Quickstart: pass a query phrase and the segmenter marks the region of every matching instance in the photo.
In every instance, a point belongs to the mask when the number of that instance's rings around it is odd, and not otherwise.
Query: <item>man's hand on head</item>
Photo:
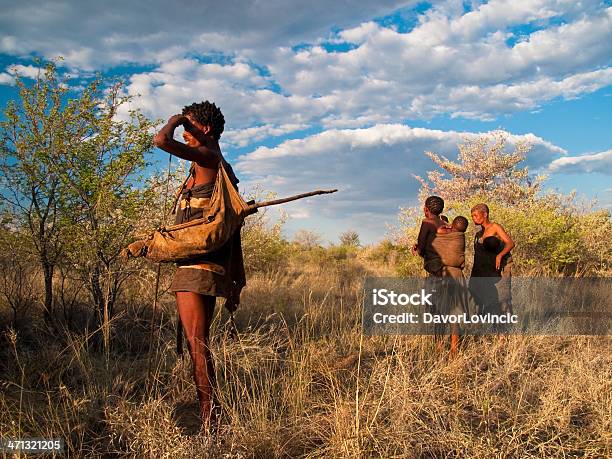
[[[185,115],[181,114],[174,114],[176,115],[172,115],[168,120],[168,123],[172,123],[177,125],[181,125],[186,123],[184,122],[188,122],[188,118]]]

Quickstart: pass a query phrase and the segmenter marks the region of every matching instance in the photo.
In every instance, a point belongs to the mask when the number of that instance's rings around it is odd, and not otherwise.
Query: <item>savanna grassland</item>
[[[111,322],[109,347],[98,350],[78,323],[52,330],[35,321],[6,329],[2,336],[0,429],[5,437],[63,437],[70,457],[587,457],[610,456],[612,394],[610,339],[597,337],[510,337],[503,341],[493,337],[466,338],[456,359],[436,347],[431,337],[364,337],[360,330],[363,276],[389,274],[389,266],[373,260],[367,250],[326,253],[305,249],[299,257],[282,267],[252,273],[236,318],[239,335],[232,339],[226,313],[219,305],[212,333],[219,395],[224,408],[217,436],[198,434],[197,406],[189,359],[180,360],[174,351],[176,315],[173,297],[163,294],[156,315],[152,317],[152,284],[132,284]],[[162,270],[162,292],[168,283],[170,270]],[[79,305],[70,313],[79,321]]]

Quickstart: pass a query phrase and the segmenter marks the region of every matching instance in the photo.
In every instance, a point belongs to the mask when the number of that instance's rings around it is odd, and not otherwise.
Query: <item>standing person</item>
[[[430,280],[430,284],[443,286],[441,283],[437,282],[438,278],[455,277],[455,270],[445,269],[440,253],[434,248],[433,243],[438,234],[438,229],[447,225],[448,219],[444,220],[440,216],[444,208],[444,200],[438,196],[429,196],[425,201],[423,210],[426,217],[422,221],[417,240],[417,243],[413,245],[412,250],[413,255],[418,255],[424,258],[424,268],[429,274]],[[451,355],[455,355],[457,351],[459,340],[459,328],[457,324],[450,324],[451,340]],[[449,291],[443,297],[446,303],[453,303],[458,296]],[[440,305],[447,306],[450,313],[456,313],[454,304]],[[456,287],[449,281],[445,282],[446,289]],[[441,334],[439,329],[434,329],[436,336],[438,339]],[[439,310],[439,305],[433,307]],[[438,310],[435,312],[439,313],[442,311]]]
[[[475,225],[480,225],[481,229],[475,234],[474,243],[474,258],[470,281],[470,286],[482,312],[491,312],[512,313],[511,294],[511,277],[512,257],[510,251],[515,247],[515,243],[501,225],[490,220],[489,208],[484,202],[474,206],[471,210],[471,216]],[[477,278],[486,278],[484,281]]]
[[[412,246],[412,253],[417,254],[423,258],[424,264],[424,268],[429,274],[437,277],[441,276],[440,270],[442,269],[442,264],[440,256],[431,246],[433,240],[436,236],[438,228],[444,226],[448,223],[439,216],[444,208],[444,200],[438,196],[429,196],[426,200],[423,208],[425,219],[422,220],[416,244]]]
[[[246,285],[239,229],[224,246],[212,253],[187,263],[178,263],[170,289],[175,293],[180,321],[177,350],[181,354],[181,327],[186,337],[193,366],[193,374],[200,406],[200,414],[204,428],[208,429],[215,420],[218,413],[218,404],[214,395],[215,375],[209,340],[209,333],[217,296],[226,297],[226,307],[232,311],[237,307],[241,290]],[[179,209],[176,216],[175,224],[187,222],[201,217],[210,200],[219,168],[222,164],[236,189],[238,181],[231,167],[223,158],[218,142],[223,131],[225,121],[222,113],[215,104],[205,101],[184,107],[181,114],[173,115],[155,136],[154,141],[156,146],[178,157],[192,162],[188,179],[180,191]],[[174,140],[174,130],[181,124],[184,128],[183,138],[185,143]]]

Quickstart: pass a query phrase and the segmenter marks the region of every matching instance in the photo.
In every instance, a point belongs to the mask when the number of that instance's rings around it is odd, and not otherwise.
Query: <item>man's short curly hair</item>
[[[185,115],[189,113],[193,115],[195,119],[203,125],[207,125],[211,127],[213,136],[219,141],[220,137],[224,130],[225,119],[220,109],[215,104],[208,101],[204,101],[200,103],[193,103],[190,105],[183,107],[182,114]]]

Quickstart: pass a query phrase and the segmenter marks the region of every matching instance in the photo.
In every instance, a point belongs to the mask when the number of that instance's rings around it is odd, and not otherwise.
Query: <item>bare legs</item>
[[[204,427],[208,427],[210,423],[215,421],[213,408],[215,404],[214,390],[215,382],[214,367],[209,345],[209,333],[214,311],[216,297],[189,292],[178,291],[176,295],[179,315],[188,344],[189,350],[193,365],[193,374],[200,406],[200,413]]]
[[[458,325],[456,324],[451,324],[450,329],[451,329],[450,342],[450,356],[452,357],[456,357],[458,351],[460,330]]]

